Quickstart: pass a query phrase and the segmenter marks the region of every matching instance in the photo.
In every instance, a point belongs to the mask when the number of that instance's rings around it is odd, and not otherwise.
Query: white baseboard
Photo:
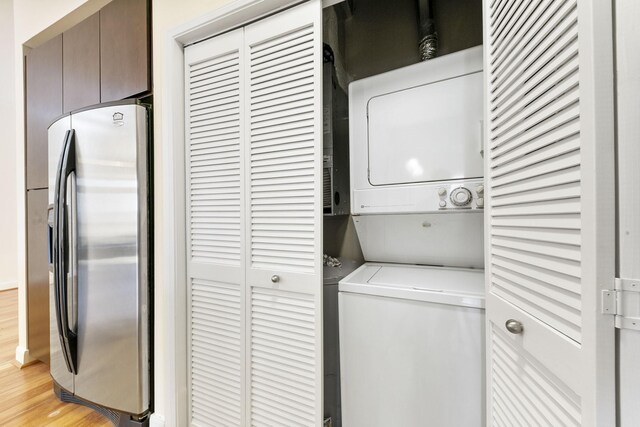
[[[17,282],[13,281],[6,281],[4,282],[0,282],[0,291],[2,291],[12,289],[16,289],[18,286]]]
[[[21,346],[17,346],[16,349],[16,362],[19,367],[23,367],[24,366],[32,363],[36,361],[36,359],[31,358],[29,354],[29,350],[28,349]]]
[[[165,427],[165,420],[163,416],[155,413],[154,413],[150,415],[150,420],[149,426],[152,427]]]

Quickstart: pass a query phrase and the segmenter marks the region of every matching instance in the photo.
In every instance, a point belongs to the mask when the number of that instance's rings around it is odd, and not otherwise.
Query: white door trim
[[[162,231],[162,252],[156,250],[156,264],[166,281],[163,298],[158,303],[163,305],[156,308],[155,331],[156,343],[163,343],[163,349],[156,346],[155,353],[161,352],[165,357],[163,366],[155,366],[156,383],[164,383],[164,390],[155,390],[164,393],[165,408],[156,408],[162,415],[152,416],[152,424],[156,426],[186,425],[188,420],[187,407],[187,309],[186,270],[184,168],[185,133],[184,122],[184,50],[185,46],[236,28],[302,2],[302,0],[235,0],[226,5],[169,30],[164,37],[165,57],[160,65],[167,80],[163,94],[162,113],[159,118],[162,128],[162,137],[154,143],[160,153],[163,167],[159,174],[162,178],[162,221],[157,224],[157,229]],[[161,320],[157,313],[162,313]]]

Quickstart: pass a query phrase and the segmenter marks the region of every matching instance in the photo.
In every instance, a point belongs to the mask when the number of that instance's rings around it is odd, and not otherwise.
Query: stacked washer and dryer
[[[354,82],[349,86],[351,210],[366,263],[339,283],[340,346],[342,418],[344,427],[484,426],[484,336],[483,171],[483,95],[482,46],[473,48]]]

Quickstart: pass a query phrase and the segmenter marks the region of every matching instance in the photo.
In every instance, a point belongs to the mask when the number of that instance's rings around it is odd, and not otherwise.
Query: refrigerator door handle
[[[68,218],[67,207],[67,188],[68,178],[75,173],[75,132],[72,128],[65,135],[65,139],[56,177],[56,184],[54,202],[54,238],[55,242],[54,255],[55,304],[56,312],[56,317],[63,355],[68,369],[73,374],[77,374],[77,335],[69,326],[69,304],[68,273],[75,275],[75,267],[70,265],[75,261],[74,252],[75,241],[70,243],[70,233],[72,226]],[[75,212],[70,213],[75,217]],[[72,184],[72,190],[76,187]]]

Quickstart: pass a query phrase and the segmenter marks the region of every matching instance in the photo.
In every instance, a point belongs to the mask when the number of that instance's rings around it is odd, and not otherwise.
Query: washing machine
[[[420,427],[425,426],[450,427],[478,427],[484,419],[484,282],[482,270],[375,263],[367,263],[340,282],[339,289],[341,391],[342,395],[342,422],[345,427]]]
[[[339,346],[339,313],[338,290],[339,282],[358,268],[361,263],[347,259],[340,259],[341,264],[337,266],[324,265],[323,270],[323,348],[324,402],[324,417],[326,424],[335,427],[342,427],[340,402],[341,398]]]

